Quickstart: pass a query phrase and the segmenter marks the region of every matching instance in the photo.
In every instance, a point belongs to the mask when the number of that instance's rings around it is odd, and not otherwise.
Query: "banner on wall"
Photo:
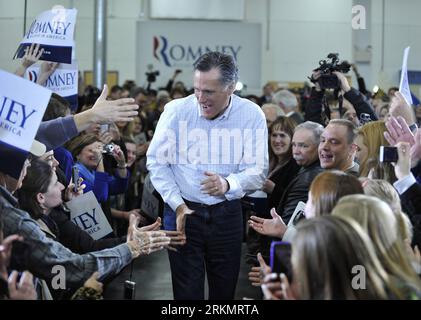
[[[19,177],[23,164],[27,157],[32,145],[51,95],[51,91],[13,74],[0,70],[0,166],[3,172],[8,174],[17,179]]]
[[[75,111],[77,109],[78,101],[78,65],[76,60],[71,64],[60,64],[53,74],[48,78],[44,86],[49,89],[53,92],[59,95],[65,99],[70,103],[71,109]],[[36,83],[38,79],[40,72],[40,64],[38,63],[28,68],[25,77],[31,81]]]
[[[165,87],[168,80],[172,77],[175,70],[179,69],[183,71],[176,79],[182,81],[188,86],[192,86],[193,70],[193,64],[199,56],[209,51],[219,51],[233,56],[239,64],[239,80],[249,88],[260,88],[261,68],[261,25],[253,23],[187,21],[146,21],[138,22],[137,31],[137,56],[141,58],[137,60],[137,81],[142,84],[147,83],[146,73],[153,71],[160,71],[154,86],[159,87]],[[150,64],[152,68],[147,69]]]
[[[33,43],[40,44],[40,48],[45,49],[39,60],[43,60],[70,64],[72,61],[72,50],[74,46],[74,32],[77,13],[77,9],[66,9],[61,6],[57,6],[52,9],[42,13],[33,21],[18,48],[14,56],[14,59],[23,57],[25,53],[25,49]]]

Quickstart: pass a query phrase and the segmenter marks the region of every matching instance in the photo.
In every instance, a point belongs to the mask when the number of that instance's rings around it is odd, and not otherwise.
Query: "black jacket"
[[[320,173],[324,171],[320,166],[319,160],[318,160],[310,165],[306,167],[301,168],[296,176],[289,184],[286,188],[281,200],[278,206],[277,211],[282,218],[286,225],[289,221],[299,201],[307,202],[308,198],[308,193],[313,179]]]
[[[305,107],[305,120],[319,123],[325,126],[326,124],[322,118],[322,100],[324,95],[324,91],[317,91],[313,87],[309,98]],[[361,113],[366,113],[370,115],[371,121],[379,120],[374,110],[365,97],[359,91],[354,88],[350,88],[352,89],[344,94],[344,98],[348,100],[353,106],[357,114],[358,118],[360,118]]]
[[[269,179],[275,183],[274,191],[268,196],[268,214],[267,218],[271,218],[270,213],[269,215],[269,210],[273,208],[277,208],[286,188],[289,184],[294,178],[297,174],[300,169],[300,167],[292,157],[291,160],[281,168],[276,171]]]
[[[413,226],[413,238],[412,245],[418,245],[419,248],[421,248],[421,185],[415,182],[414,184],[401,195],[400,195],[402,207],[403,211],[407,214]]]

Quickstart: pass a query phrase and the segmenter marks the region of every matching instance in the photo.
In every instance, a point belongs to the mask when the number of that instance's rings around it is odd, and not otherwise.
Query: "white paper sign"
[[[25,48],[29,46],[33,43],[40,44],[40,48],[44,48],[44,52],[40,58],[42,60],[66,63],[71,63],[72,59],[72,50],[74,42],[74,32],[77,13],[77,9],[66,9],[60,6],[58,6],[50,10],[41,13],[32,23],[20,44],[15,54],[14,58],[19,58],[23,57]]]
[[[95,240],[100,239],[107,235],[113,231],[104,213],[92,190],[88,192],[79,196],[72,200],[66,203],[71,212],[71,221],[87,232]]]
[[[72,110],[77,107],[78,89],[78,65],[76,61],[71,64],[60,64],[53,74],[48,78],[44,86],[49,89],[53,92],[68,100],[71,105]],[[28,79],[33,82],[37,82],[40,72],[40,64],[36,64],[27,69],[25,76]]]
[[[402,67],[401,72],[401,76],[400,80],[399,91],[403,96],[405,99],[408,105],[412,105],[413,102],[409,86],[409,84],[407,72],[407,63],[410,47],[406,47],[404,51]]]
[[[27,80],[4,71],[0,70],[0,140],[3,142],[22,150],[29,151],[49,101],[51,95],[51,91],[41,86],[35,84]]]
[[[157,219],[159,212],[159,199],[153,194],[155,190],[155,189],[150,179],[150,174],[148,174],[145,179],[142,196],[141,210],[148,216],[153,219]]]

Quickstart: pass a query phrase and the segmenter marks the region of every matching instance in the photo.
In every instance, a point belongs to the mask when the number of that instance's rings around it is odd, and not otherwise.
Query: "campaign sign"
[[[72,110],[76,110],[78,105],[78,66],[76,60],[71,64],[60,64],[53,74],[46,80],[45,86],[53,92],[59,95],[68,101]],[[36,64],[27,69],[25,76],[28,79],[33,82],[37,82],[40,72],[40,64]]]
[[[150,174],[148,174],[145,179],[142,196],[141,209],[143,213],[144,213],[153,220],[154,220],[158,217],[159,211],[159,205],[160,201],[159,200],[154,194],[155,189],[150,179]]]
[[[86,231],[94,240],[100,239],[107,235],[113,231],[104,213],[92,190],[86,193],[81,195],[66,203],[66,205],[71,211],[70,217],[72,222],[79,226],[82,230]]]
[[[413,103],[409,85],[407,69],[407,64],[410,47],[406,47],[404,51],[402,67],[401,74],[399,89],[399,91],[403,96],[407,104],[410,105]]]
[[[25,49],[33,44],[31,43],[40,44],[40,49],[43,47],[44,51],[39,60],[43,60],[70,64],[72,60],[72,50],[74,43],[74,32],[77,13],[77,9],[66,9],[62,7],[58,7],[41,13],[32,23],[28,31],[21,42],[14,56],[14,59],[23,57],[25,53]]]
[[[1,146],[0,161],[0,166],[3,172],[8,174],[13,177],[18,178],[24,162],[27,157],[29,151],[40,124],[51,95],[51,91],[43,87],[10,73],[0,70],[0,142]]]

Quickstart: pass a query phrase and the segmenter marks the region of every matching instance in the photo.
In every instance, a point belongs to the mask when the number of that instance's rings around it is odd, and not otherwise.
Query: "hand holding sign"
[[[39,50],[40,46],[39,44],[32,43],[30,47],[26,47],[24,51],[24,56],[22,57],[22,61],[21,65],[15,72],[15,74],[21,77],[23,77],[25,73],[26,70],[32,65],[38,61],[44,51],[44,49]]]
[[[40,69],[40,73],[37,82],[37,84],[44,85],[48,78],[55,72],[59,65],[59,63],[55,62],[50,62],[44,61],[46,62],[41,63]]]
[[[397,118],[400,116],[404,118],[408,125],[415,123],[415,116],[414,112],[412,108],[406,101],[404,97],[401,92],[396,91],[391,101],[389,112],[390,115]]]

